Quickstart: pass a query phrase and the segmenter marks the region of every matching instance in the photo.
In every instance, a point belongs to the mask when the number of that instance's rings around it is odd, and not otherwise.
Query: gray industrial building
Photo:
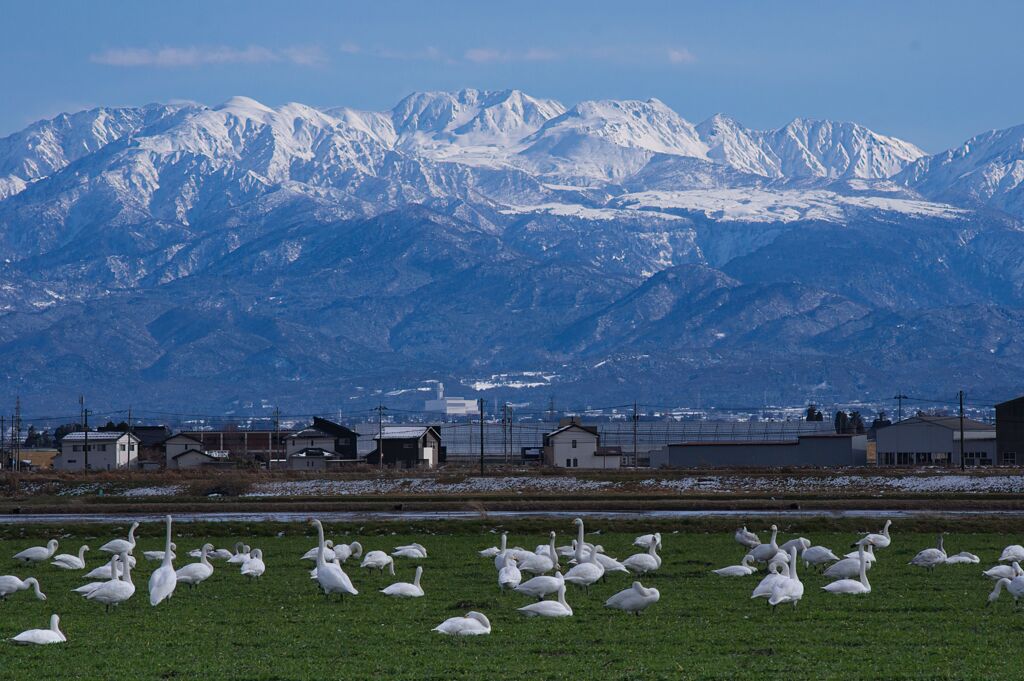
[[[997,442],[997,460],[1000,465],[1016,465],[1024,463],[1024,396],[997,404],[995,408],[996,416]]]
[[[960,417],[916,416],[879,429],[876,434],[876,461],[878,466],[960,466]],[[963,443],[965,466],[988,466],[996,463],[996,429],[994,425],[965,418]]]
[[[659,451],[650,453],[650,464],[652,468],[770,467],[791,466],[831,467],[862,466],[866,464],[867,439],[865,435],[858,435],[827,433],[801,434],[785,440],[690,442],[671,444]]]

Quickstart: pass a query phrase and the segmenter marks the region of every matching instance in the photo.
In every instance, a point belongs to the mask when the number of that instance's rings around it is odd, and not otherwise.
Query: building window
[[[574,458],[572,459],[573,467],[578,467],[578,462],[577,458]]]
[[[577,440],[575,439],[574,438],[571,442],[571,447],[573,448],[577,448]]]
[[[82,450],[82,446],[80,445],[73,445],[72,447],[72,451],[77,452],[81,451]]]
[[[68,459],[67,462],[67,464],[75,464],[77,463],[77,459]]]
[[[126,451],[126,445],[122,443],[123,444],[119,444],[119,451],[123,452]]]
[[[566,458],[566,463],[565,465],[567,468],[572,467],[572,459],[570,458]]]
[[[1002,458],[999,463],[1003,464],[1005,466],[1017,466],[1017,452],[1003,452]]]
[[[347,438],[338,438],[337,442],[339,446],[347,446],[349,443],[349,439]]]

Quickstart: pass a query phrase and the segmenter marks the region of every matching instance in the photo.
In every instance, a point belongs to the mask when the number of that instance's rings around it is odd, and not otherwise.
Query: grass
[[[27,569],[9,559],[17,550],[46,540],[32,528],[24,537],[0,541],[0,573],[37,576],[50,600],[40,603],[26,591],[0,604],[0,637],[46,625],[51,612],[61,614],[69,641],[65,646],[18,647],[1,642],[0,679],[96,679],[115,675],[133,679],[478,679],[529,675],[532,679],[766,679],[766,674],[800,678],[1020,679],[1020,659],[1013,641],[1024,632],[1024,612],[1015,612],[1007,595],[995,608],[983,608],[992,583],[980,575],[1005,545],[1020,538],[992,533],[947,535],[947,549],[978,553],[983,565],[945,566],[929,574],[906,564],[918,550],[934,544],[934,535],[902,533],[897,525],[893,544],[869,573],[874,592],[862,597],[826,595],[822,576],[803,570],[807,596],[797,609],[782,608],[774,616],[763,600],[750,601],[756,578],[720,578],[709,573],[710,568],[737,563],[742,554],[729,533],[683,532],[664,536],[663,569],[642,581],[659,588],[663,599],[638,618],[602,608],[604,600],[632,580],[623,574],[595,587],[589,596],[572,587],[567,596],[576,613],[570,620],[524,619],[514,609],[531,601],[519,595],[498,595],[493,562],[476,556],[477,550],[496,543],[497,534],[481,533],[479,524],[419,525],[414,535],[407,524],[355,529],[328,526],[328,535],[349,542],[358,536],[366,549],[388,549],[417,539],[429,548],[422,584],[428,595],[412,600],[389,599],[376,592],[392,580],[346,566],[361,595],[341,601],[324,599],[297,557],[316,542],[309,528],[287,525],[284,534],[191,536],[197,531],[225,532],[225,528],[178,526],[179,555],[209,539],[217,546],[231,546],[241,538],[264,550],[268,573],[258,583],[241,578],[236,567],[216,562],[216,574],[196,592],[182,587],[171,600],[153,609],[148,603],[145,584],[156,564],[142,561],[133,576],[138,588],[134,599],[105,615],[102,606],[86,601],[69,590],[83,582],[80,575],[45,565]],[[448,617],[474,609],[487,613],[493,625],[493,634],[468,640],[453,640],[430,631]],[[76,552],[81,542],[94,547],[86,562],[93,567],[102,563],[97,547],[126,528],[75,528],[73,536],[61,537],[61,552]],[[604,530],[596,539],[612,554],[624,559],[636,532],[610,531],[597,519],[589,529]],[[828,530],[801,533],[836,550],[846,547],[855,535]],[[530,547],[545,540],[535,523],[518,528],[532,534],[512,534],[513,542]],[[161,547],[160,527],[148,527],[135,553]],[[411,581],[414,563],[398,559],[398,580]],[[552,527],[570,537],[572,526]],[[435,536],[422,532],[423,527],[437,527]]]

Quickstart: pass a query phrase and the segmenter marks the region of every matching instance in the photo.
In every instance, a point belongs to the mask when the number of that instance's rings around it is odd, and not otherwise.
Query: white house
[[[620,447],[601,447],[599,434],[596,427],[582,425],[575,421],[571,421],[544,436],[544,451],[545,463],[552,466],[569,468],[616,469],[621,465],[622,452]]]
[[[176,457],[177,457],[191,450],[201,453],[205,451],[203,444],[197,439],[185,434],[179,433],[166,439],[163,444],[165,455],[165,467],[168,469],[179,468]]]
[[[60,471],[105,470],[119,470],[137,467],[139,439],[132,433],[103,431],[69,432],[61,441],[61,451],[53,460],[54,469]]]

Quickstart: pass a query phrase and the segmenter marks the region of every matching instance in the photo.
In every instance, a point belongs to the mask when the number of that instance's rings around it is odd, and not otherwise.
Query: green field
[[[0,604],[0,636],[7,638],[29,628],[46,627],[51,612],[59,612],[69,643],[41,648],[0,643],[0,679],[326,679],[497,679],[526,676],[532,679],[773,678],[883,678],[1020,679],[1024,657],[1015,637],[1024,633],[1024,612],[1015,612],[1006,593],[995,608],[983,608],[992,583],[980,575],[1016,537],[993,534],[950,534],[946,543],[951,553],[968,550],[982,556],[982,565],[945,566],[930,574],[905,564],[918,550],[934,544],[932,534],[902,534],[895,526],[893,543],[868,575],[874,591],[868,596],[836,596],[819,591],[826,579],[804,569],[806,595],[799,608],[781,607],[774,616],[763,600],[748,599],[757,578],[720,578],[708,569],[737,563],[742,554],[729,533],[664,534],[663,569],[643,582],[661,589],[662,599],[639,618],[602,608],[605,598],[632,583],[626,575],[614,575],[587,595],[572,587],[567,596],[576,616],[561,620],[526,619],[514,609],[531,601],[518,594],[499,596],[492,560],[477,557],[476,551],[496,543],[497,534],[481,533],[477,526],[445,524],[441,535],[409,534],[407,525],[395,525],[396,535],[378,527],[358,537],[368,551],[420,540],[431,551],[424,563],[425,598],[399,601],[377,593],[391,578],[365,574],[350,562],[346,567],[361,594],[341,602],[322,597],[298,557],[316,543],[312,530],[290,526],[282,537],[192,536],[188,525],[175,526],[180,555],[205,540],[226,547],[243,538],[264,550],[268,572],[257,584],[238,575],[237,568],[216,561],[216,574],[196,592],[180,587],[172,600],[155,608],[149,606],[145,583],[156,564],[141,560],[141,550],[162,548],[159,526],[148,527],[136,550],[141,565],[132,574],[138,590],[134,598],[111,613],[69,591],[83,581],[79,575],[46,565],[26,569],[9,558],[14,552],[47,539],[27,529],[23,538],[0,541],[0,574],[35,575],[50,599],[42,603],[25,591]],[[453,640],[430,631],[445,618],[474,609],[488,614],[494,628],[490,636]],[[90,569],[103,562],[97,547],[115,536],[110,529],[60,537],[62,552],[75,552],[83,540],[95,549],[86,556]],[[605,532],[595,539],[620,560],[636,550],[629,547],[635,533]],[[854,535],[803,533],[814,541],[844,552]],[[538,531],[510,536],[513,542],[530,548],[546,538]],[[398,559],[398,580],[411,581],[414,563]],[[340,532],[328,524],[327,536],[350,541],[358,535]],[[563,544],[573,527],[552,524]],[[596,519],[587,529],[602,527]]]

